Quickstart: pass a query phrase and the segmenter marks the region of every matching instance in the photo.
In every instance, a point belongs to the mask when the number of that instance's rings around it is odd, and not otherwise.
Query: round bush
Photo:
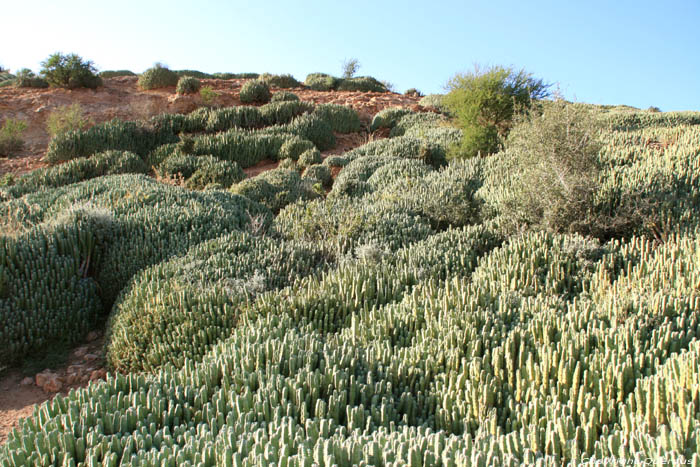
[[[297,95],[291,92],[287,91],[281,91],[273,94],[270,102],[275,102],[294,101],[298,101],[301,99]]]
[[[105,79],[106,79],[125,76],[138,76],[133,72],[129,70],[106,70],[99,73],[99,76]]]
[[[328,186],[332,181],[331,171],[329,167],[321,164],[315,164],[307,167],[303,174],[302,179],[306,179],[310,180],[314,183],[319,183],[324,186]]]
[[[258,78],[263,81],[267,84],[272,87],[281,88],[293,88],[298,87],[302,84],[289,74],[280,75],[276,75],[265,73]]]
[[[298,158],[298,164],[303,167],[308,167],[315,164],[320,164],[322,161],[321,154],[318,150],[314,148],[314,149],[304,151]]]
[[[184,76],[179,79],[177,83],[176,90],[177,94],[193,94],[198,92],[201,86],[200,80],[194,77],[190,76]]]
[[[298,168],[296,163],[295,160],[289,158],[285,158],[280,161],[277,167],[278,168],[280,169],[297,170]]]
[[[316,149],[312,142],[300,137],[295,136],[290,138],[284,143],[282,145],[279,152],[279,160],[290,159],[294,161],[298,160],[300,155],[306,151]]]
[[[335,89],[337,85],[338,79],[326,74],[322,73],[312,73],[307,76],[304,84],[311,89],[317,91],[329,91]]]
[[[179,78],[177,74],[162,65],[158,64],[139,75],[138,84],[142,89],[147,90],[157,89],[177,85]]]
[[[22,88],[47,88],[50,84],[42,78],[35,75],[30,69],[24,68],[19,71],[14,79],[14,83],[15,87]]]
[[[328,166],[329,167],[343,167],[347,165],[350,161],[346,158],[342,156],[329,156],[324,160],[324,164]]]
[[[257,80],[253,80],[245,83],[242,87],[240,93],[240,100],[244,103],[266,103],[270,101],[271,95],[268,85],[264,82]]]

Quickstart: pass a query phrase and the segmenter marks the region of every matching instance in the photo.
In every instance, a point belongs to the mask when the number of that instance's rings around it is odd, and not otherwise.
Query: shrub
[[[317,115],[313,114],[304,114],[295,118],[289,123],[285,125],[279,125],[265,129],[261,132],[271,134],[290,134],[299,136],[312,142],[321,151],[332,148],[336,142],[332,129],[328,123]]]
[[[307,150],[300,154],[297,162],[300,167],[308,167],[312,165],[319,164],[323,161],[320,153],[316,148]]]
[[[328,166],[329,167],[343,167],[349,163],[350,161],[346,158],[342,156],[335,156],[331,155],[326,158],[323,162],[323,164]]]
[[[295,88],[301,86],[301,83],[295,79],[292,75],[288,74],[279,75],[275,75],[267,73],[263,73],[258,79],[266,83],[268,86],[278,88]]]
[[[321,104],[316,106],[313,112],[327,122],[331,127],[334,132],[343,133],[359,132],[361,128],[361,123],[357,113],[352,107],[336,104]]]
[[[279,153],[279,160],[289,159],[293,161],[297,161],[303,152],[316,149],[312,142],[297,136],[287,139],[281,147]]]
[[[192,94],[197,93],[200,89],[201,83],[199,79],[191,76],[182,76],[178,81],[176,87],[176,94]]]
[[[96,69],[91,61],[83,61],[82,58],[75,54],[64,55],[60,53],[55,53],[46,60],[41,63],[42,67],[41,74],[50,86],[72,89],[84,87],[94,89],[102,85],[102,80],[96,73]]]
[[[211,156],[200,156],[199,166],[188,180],[186,180],[186,187],[193,189],[204,189],[210,186],[218,186],[225,189],[245,179],[245,174],[238,163],[230,161],[223,161],[216,159]]]
[[[315,164],[307,167],[303,172],[302,179],[306,179],[310,180],[313,184],[318,183],[326,187],[330,186],[332,179],[330,168],[328,166],[320,164]]]
[[[304,84],[311,89],[317,91],[328,91],[336,89],[339,80],[336,78],[327,74],[321,73],[310,73],[306,78]]]
[[[209,79],[213,77],[213,75],[199,71],[195,70],[174,70],[174,71],[179,77],[190,76],[199,79]]]
[[[82,106],[77,102],[67,106],[62,106],[51,112],[47,117],[46,126],[48,134],[52,138],[59,134],[62,134],[70,131],[83,129],[93,122],[88,118],[84,117]]]
[[[257,73],[223,73],[219,72],[213,74],[211,78],[227,80],[236,79],[257,79],[260,75]]]
[[[232,187],[231,192],[245,197],[269,208],[273,213],[277,213],[286,206],[301,200],[311,200],[319,197],[307,180],[302,180],[297,170],[278,168],[261,173],[253,178],[248,178]]]
[[[209,106],[213,106],[215,101],[220,95],[219,93],[215,92],[211,86],[207,85],[202,87],[199,92],[201,98],[204,105]]]
[[[384,84],[372,77],[355,77],[357,78],[342,79],[337,87],[338,90],[343,91],[370,92],[377,92],[381,93],[388,92],[387,88]]]
[[[3,87],[14,85],[15,83],[16,76],[12,74],[5,70],[6,71],[0,71],[0,88]]]
[[[433,108],[444,112],[447,110],[444,104],[444,95],[440,94],[430,94],[420,98],[419,105],[426,107]]]
[[[149,168],[139,156],[130,152],[109,150],[86,158],[78,158],[56,166],[37,169],[17,179],[8,191],[15,198],[44,189],[55,188],[107,175],[147,173]]]
[[[10,156],[14,153],[21,150],[24,145],[24,141],[22,138],[22,133],[26,130],[27,126],[26,122],[16,119],[6,118],[0,130],[0,155],[5,156]]]
[[[420,91],[415,88],[408,88],[404,93],[404,95],[412,97],[423,97],[423,95]]]
[[[107,70],[99,73],[99,76],[105,79],[106,79],[125,76],[138,76],[133,72],[129,70]]]
[[[356,74],[360,67],[360,62],[355,58],[347,59],[343,61],[342,68],[342,77],[346,79],[351,78]]]
[[[240,95],[241,102],[246,103],[266,103],[270,101],[271,95],[268,85],[264,82],[256,80],[246,82],[241,88]]]
[[[310,103],[299,101],[284,101],[280,102],[271,102],[260,107],[259,110],[261,115],[262,123],[267,126],[271,125],[286,124],[292,121],[294,118],[299,116],[314,109],[314,105]]]
[[[599,231],[601,221],[592,210],[595,196],[599,185],[600,167],[597,155],[601,147],[598,138],[600,128],[593,115],[583,107],[568,104],[560,99],[548,106],[542,115],[533,114],[516,125],[508,138],[506,148],[514,159],[515,169],[518,175],[513,199],[507,204],[506,217],[533,227],[554,232],[575,232],[589,234]]]
[[[139,87],[145,90],[150,90],[173,86],[176,86],[179,80],[179,76],[174,72],[170,70],[165,66],[158,63],[153,67],[146,70],[139,76],[138,83]]]
[[[31,70],[25,68],[18,71],[18,72],[14,80],[14,86],[21,88],[47,88],[50,84],[44,79],[35,75]]]
[[[280,160],[277,166],[277,168],[281,169],[285,169],[298,171],[299,169],[295,160],[289,158],[285,158]]]
[[[381,128],[393,128],[402,116],[411,113],[411,110],[403,107],[391,107],[382,110],[375,115],[371,123],[370,130],[375,131]]]
[[[159,126],[151,123],[114,120],[102,123],[84,130],[77,130],[56,135],[49,143],[46,156],[46,160],[52,163],[69,160],[80,157],[86,157],[98,152],[112,149],[117,150],[131,151],[143,157],[160,145],[178,141],[170,126]]]
[[[299,97],[295,94],[291,92],[285,91],[281,91],[273,94],[270,102],[275,103],[275,102],[292,101],[300,101]]]
[[[464,131],[462,152],[464,157],[491,154],[501,147],[503,141],[512,125],[513,118],[517,111],[530,108],[534,101],[548,96],[548,85],[523,70],[517,71],[513,69],[497,66],[481,69],[477,65],[473,72],[455,75],[446,85],[450,92],[444,97],[443,102],[455,119],[456,124]]]

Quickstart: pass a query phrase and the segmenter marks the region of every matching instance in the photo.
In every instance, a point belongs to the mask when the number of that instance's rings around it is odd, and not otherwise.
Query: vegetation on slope
[[[59,336],[71,340],[102,313],[111,313],[107,349],[111,366],[123,373],[37,407],[0,449],[0,465],[52,464],[343,465],[553,465],[607,458],[699,462],[700,239],[698,235],[700,114],[651,112],[550,102],[514,123],[502,151],[487,157],[447,162],[445,154],[465,136],[441,115],[390,110],[376,116],[373,128],[389,128],[390,136],[297,172],[303,155],[332,145],[333,131],[356,128],[353,114],[336,106],[302,110],[303,102],[284,101],[265,107],[198,111],[187,116],[161,117],[147,127],[154,136],[130,153],[102,153],[114,139],[86,132],[74,134],[88,156],[39,173],[3,190],[0,212],[16,229],[0,241],[0,311],[4,318],[2,359],[18,358]],[[154,162],[159,169],[194,174],[202,161],[249,165],[263,157],[287,160],[286,167],[231,185],[236,195],[214,186],[201,193],[160,184],[142,175],[105,175],[101,161]],[[334,167],[342,167],[326,193],[312,186]]]

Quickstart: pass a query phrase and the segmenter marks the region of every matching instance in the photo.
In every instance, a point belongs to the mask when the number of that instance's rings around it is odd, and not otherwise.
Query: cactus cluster
[[[0,219],[16,218],[23,231],[0,239],[0,357],[7,362],[57,340],[75,341],[112,302],[107,352],[114,375],[36,407],[0,448],[0,465],[320,465],[408,465],[547,466],[610,462],[700,464],[700,173],[700,116],[692,113],[667,114],[601,108],[598,116],[608,124],[602,135],[601,188],[596,209],[618,210],[622,193],[633,193],[654,207],[654,215],[631,236],[608,239],[533,231],[511,233],[502,212],[514,190],[512,162],[507,153],[446,165],[438,156],[452,136],[437,117],[388,115],[381,127],[402,128],[403,134],[369,144],[305,170],[277,169],[232,186],[245,197],[217,190],[191,192],[135,175],[114,175],[34,192],[0,203]],[[284,144],[290,161],[321,143],[332,127],[318,115],[304,115],[262,131],[238,128],[171,144],[151,157],[167,164],[192,161],[166,158],[177,151],[228,160],[279,155]],[[336,167],[342,167],[328,196],[304,195],[296,191],[322,181]],[[252,198],[279,212],[275,217]]]

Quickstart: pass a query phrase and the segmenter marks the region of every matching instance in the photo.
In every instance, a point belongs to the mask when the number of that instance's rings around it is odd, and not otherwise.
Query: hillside
[[[0,188],[0,318],[0,365],[15,366],[60,345],[80,345],[94,328],[104,329],[105,379],[37,406],[0,447],[0,465],[499,465],[560,465],[612,458],[700,463],[700,166],[700,113],[660,113],[629,108],[580,105],[564,109],[587,109],[600,126],[594,215],[616,221],[585,234],[513,227],[511,214],[525,178],[516,149],[508,148],[491,156],[447,160],[463,134],[445,114],[419,105],[419,98],[386,93],[289,89],[301,99],[240,106],[241,80],[203,80],[221,93],[221,108],[198,107],[197,97],[177,96],[171,90],[137,91],[134,78],[117,78],[98,91],[0,90],[12,109],[8,115],[30,118],[31,149],[20,157],[30,169],[41,155],[47,166],[12,179]],[[76,95],[96,123],[93,127],[47,140],[38,107],[66,104]],[[132,111],[146,105],[147,115]]]
[[[103,80],[105,85],[95,90],[85,89],[70,90],[59,88],[39,89],[7,87],[0,87],[0,115],[4,118],[21,119],[29,124],[24,136],[26,145],[18,157],[0,158],[0,176],[6,173],[22,173],[48,165],[40,160],[44,155],[50,138],[46,129],[46,119],[52,111],[77,103],[84,109],[85,117],[96,123],[101,123],[117,118],[124,120],[135,120],[149,118],[160,113],[188,113],[203,105],[200,95],[177,95],[174,86],[147,91],[138,88],[136,76],[123,76]],[[316,91],[306,88],[291,88],[302,100],[316,104],[329,103],[349,106],[357,111],[361,119],[368,121],[379,111],[392,106],[400,106],[418,110],[419,97],[405,96],[400,94],[350,91]],[[211,87],[219,95],[214,102],[221,107],[240,105],[239,90],[246,79],[202,79],[202,85]]]

